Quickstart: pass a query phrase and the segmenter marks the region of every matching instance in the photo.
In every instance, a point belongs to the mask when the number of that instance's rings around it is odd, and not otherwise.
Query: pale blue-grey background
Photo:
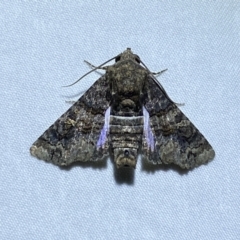
[[[143,1],[26,1],[0,1],[0,117],[0,239],[179,239],[240,239],[240,149],[239,145],[240,91],[240,4],[238,0],[200,1],[169,1],[165,0]],[[109,160],[102,164],[80,164],[66,170],[38,160],[30,156],[29,147],[56,119],[70,107],[66,100],[77,100],[92,84],[99,77],[99,73],[93,73],[74,86],[67,88],[60,87],[72,83],[90,69],[83,63],[84,59],[98,65],[124,51],[127,46],[131,48],[153,72],[168,68],[158,79],[175,102],[186,104],[181,109],[207,138],[216,151],[216,157],[212,162],[187,173],[172,167],[143,168],[140,160],[134,174],[128,173],[119,175],[114,171],[113,162]]]

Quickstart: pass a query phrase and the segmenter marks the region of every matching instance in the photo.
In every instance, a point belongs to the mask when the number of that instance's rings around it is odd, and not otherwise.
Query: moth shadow
[[[134,184],[135,173],[135,169],[128,167],[121,168],[117,168],[115,162],[114,163],[114,158],[112,154],[110,152],[110,160],[112,164],[114,173],[114,177],[117,184],[119,185],[123,184],[132,185]]]
[[[107,163],[106,159],[104,159],[100,161],[94,161],[82,162],[78,161],[80,162],[75,162],[70,165],[66,166],[60,166],[58,167],[62,170],[69,171],[73,168],[78,167],[84,168],[101,169],[106,169],[107,167]]]
[[[134,184],[135,173],[135,169],[131,168],[120,168],[118,169],[115,165],[114,163],[114,175],[116,183],[119,185],[123,184],[132,185]]]
[[[61,94],[60,96],[63,98],[68,99],[78,99],[85,93],[87,89],[85,90],[80,91],[77,93],[69,95],[65,95]],[[75,104],[74,103],[74,101],[65,100],[67,101],[65,102],[71,105]]]
[[[163,171],[167,172],[168,171],[172,171],[172,170],[176,172],[181,175],[185,175],[189,173],[193,169],[183,169],[178,166],[174,164],[167,164],[169,165],[163,164],[156,164],[156,165],[149,162],[143,160],[142,163],[141,170],[146,172],[149,173],[155,173],[157,171]]]

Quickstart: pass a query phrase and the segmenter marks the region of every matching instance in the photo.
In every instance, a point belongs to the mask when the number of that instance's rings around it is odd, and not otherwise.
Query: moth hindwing
[[[199,131],[179,109],[176,105],[168,96],[163,88],[157,81],[154,76],[145,66],[137,55],[133,54],[129,47],[124,52],[115,57],[115,64],[101,68],[107,71],[103,76],[96,81],[78,101],[51,126],[34,142],[30,150],[31,154],[38,158],[61,166],[68,165],[76,161],[97,161],[102,159],[111,152],[117,167],[125,167],[127,166],[135,168],[139,151],[141,150],[143,158],[154,164],[166,164],[173,163],[178,165],[182,168],[191,168],[207,162],[214,158],[214,151],[209,143]]]

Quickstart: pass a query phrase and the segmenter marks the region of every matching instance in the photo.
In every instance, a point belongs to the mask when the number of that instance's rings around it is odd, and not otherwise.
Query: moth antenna
[[[92,72],[100,68],[107,63],[115,59],[117,56],[114,57],[110,59],[98,66],[88,72],[81,77],[76,81],[73,83],[69,85],[63,86],[61,87],[68,87],[72,86],[78,82],[86,76]]]
[[[141,59],[140,61],[144,67],[148,70],[151,75],[152,78],[155,82],[165,95],[170,102],[178,106],[182,106],[186,104],[182,103],[177,103],[172,100],[167,93],[163,87],[160,83],[156,78],[154,75],[159,75],[168,70],[169,69],[165,69],[157,73],[154,73],[150,71],[147,67],[142,61]]]

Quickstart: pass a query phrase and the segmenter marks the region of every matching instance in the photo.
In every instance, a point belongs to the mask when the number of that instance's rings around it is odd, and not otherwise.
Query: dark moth
[[[137,55],[133,54],[129,47],[124,52],[115,57],[115,64],[109,66],[101,67],[107,72],[94,83],[78,101],[51,126],[34,142],[30,150],[31,154],[40,159],[62,166],[68,165],[77,161],[98,161],[111,154],[114,158],[117,167],[131,167],[135,168],[137,160],[137,156],[140,150],[144,159],[154,164],[168,164],[173,163],[178,165],[182,168],[192,168],[209,161],[214,158],[215,153],[211,146],[205,138],[199,131],[179,109],[176,105],[168,96],[162,87],[155,78],[153,73],[148,70]]]

